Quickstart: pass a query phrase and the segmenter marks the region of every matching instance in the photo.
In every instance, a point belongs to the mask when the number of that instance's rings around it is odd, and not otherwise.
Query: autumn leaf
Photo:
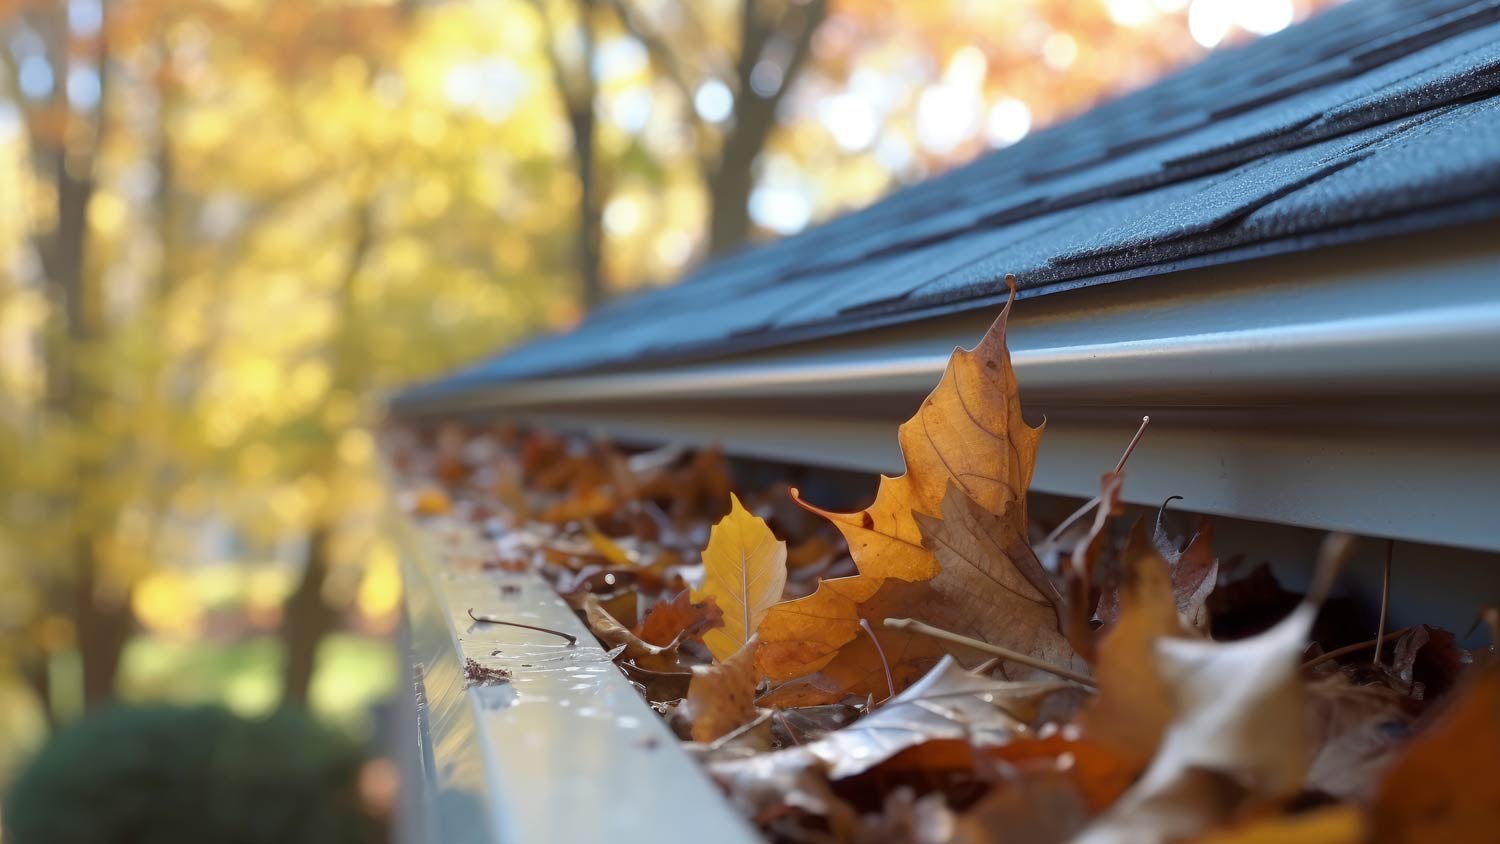
[[[923,402],[916,415],[898,428],[898,441],[907,471],[902,476],[881,478],[874,504],[861,512],[839,513],[812,506],[793,494],[804,507],[831,520],[848,541],[850,552],[861,574],[873,577],[896,577],[907,580],[925,580],[937,575],[938,564],[924,544],[916,514],[938,515],[950,481],[988,512],[1003,513],[1023,536],[1026,523],[1026,493],[1030,485],[1042,428],[1029,426],[1022,417],[1017,384],[1006,343],[1007,323],[1015,293],[1014,279],[1008,279],[1010,298],[980,343],[970,350],[955,349],[937,386]]]
[[[928,674],[861,721],[806,744],[748,758],[710,762],[710,769],[719,780],[730,783],[768,779],[786,779],[791,772],[812,768],[822,770],[831,781],[855,776],[910,748],[931,741],[960,739],[977,746],[1002,744],[1024,728],[1042,698],[1069,685],[1056,682],[1018,682],[998,681],[966,671],[950,658],[945,656]]]
[[[942,520],[917,513],[925,542],[940,564],[940,570],[930,582],[931,592],[923,604],[906,609],[909,617],[1022,653],[1060,667],[1087,674],[1089,668],[1059,631],[1055,590],[1012,520],[984,509],[954,482],[942,504]],[[1048,675],[1023,666],[1002,664],[1000,668],[1011,680]]]
[[[1027,495],[1042,431],[1027,424],[1022,417],[1016,381],[1006,345],[1006,327],[1015,290],[1011,279],[1011,297],[981,342],[973,350],[955,349],[939,384],[923,402],[917,414],[900,427],[897,438],[908,470],[901,477],[881,477],[874,504],[856,513],[836,513],[809,505],[792,492],[798,503],[832,521],[846,539],[859,576],[821,583],[818,591],[783,610],[774,607],[758,630],[763,641],[762,670],[774,679],[787,678],[820,670],[846,677],[868,673],[871,653],[852,654],[839,665],[831,665],[845,646],[867,651],[860,638],[859,618],[872,619],[878,629],[883,616],[857,608],[889,579],[917,582],[935,579],[943,568],[925,541],[919,516],[937,517],[951,485],[980,508],[1005,520],[1008,539],[1025,537]],[[881,687],[855,683],[849,691],[873,691]],[[884,638],[909,639],[911,634],[891,632]],[[947,589],[958,581],[952,574],[940,587]],[[906,651],[905,643],[896,641],[895,650]],[[928,643],[912,647],[931,651]],[[899,615],[912,615],[905,607]]]
[[[1335,671],[1328,676],[1308,682],[1306,719],[1310,746],[1314,749],[1308,770],[1306,787],[1340,799],[1363,799],[1369,796],[1383,773],[1398,756],[1410,732],[1411,717],[1402,705],[1405,695],[1383,683],[1356,684],[1342,671]]]
[[[1096,634],[1092,625],[1094,611],[1095,565],[1106,542],[1109,523],[1119,509],[1124,477],[1120,471],[1113,471],[1101,475],[1101,491],[1095,511],[1095,518],[1087,530],[1079,538],[1064,570],[1064,579],[1067,590],[1067,600],[1058,602],[1062,632],[1078,653],[1088,662],[1095,662]]]
[[[1191,844],[1364,844],[1369,838],[1369,825],[1357,806],[1333,805],[1294,815],[1263,817],[1214,832],[1194,840]]]
[[[908,631],[884,628],[883,619],[895,616],[908,617],[1029,655],[1053,665],[1087,675],[1088,667],[1058,631],[1056,610],[1046,591],[1051,583],[1019,533],[1003,517],[983,510],[955,483],[942,507],[944,518],[916,517],[941,568],[929,582],[909,582],[896,578],[877,580],[862,576],[825,581],[813,595],[772,607],[762,628],[761,671],[775,680],[821,672],[780,695],[780,700],[807,703],[833,702],[848,694],[873,694],[880,700],[927,671],[944,652],[979,661],[978,653],[960,646],[939,643]],[[1004,663],[999,669],[1009,680],[1049,675],[1032,668]],[[868,634],[859,627],[862,619],[873,628]]]
[[[1207,634],[1209,617],[1207,602],[1217,584],[1219,566],[1212,547],[1212,524],[1205,519],[1187,546],[1180,551],[1165,534],[1159,520],[1153,540],[1159,551],[1170,565],[1173,590],[1179,613],[1185,625],[1198,632]]]
[[[1078,844],[1126,844],[1190,838],[1218,826],[1248,801],[1289,799],[1303,786],[1307,769],[1308,743],[1304,721],[1305,696],[1300,661],[1319,607],[1336,571],[1352,550],[1352,538],[1332,534],[1324,544],[1314,585],[1307,598],[1286,618],[1258,636],[1226,643],[1184,638],[1163,638],[1156,641],[1156,674],[1169,691],[1174,712],[1155,757],[1136,785],[1078,839]]]
[[[693,600],[700,602],[712,598],[724,614],[724,626],[708,631],[703,638],[704,644],[717,660],[725,660],[740,650],[753,636],[769,608],[780,600],[786,579],[786,543],[777,539],[763,520],[747,511],[736,496],[730,493],[731,509],[712,529],[703,556],[705,579],[703,588],[694,593]]]
[[[693,668],[693,677],[686,696],[687,717],[691,724],[691,736],[694,741],[709,743],[755,719],[758,711],[754,698],[757,679],[754,664],[756,643],[753,637],[740,650],[723,661]]]
[[[827,702],[851,693],[886,696],[926,670],[943,652],[979,661],[978,653],[962,646],[936,642],[912,632],[886,628],[883,619],[904,616],[1032,656],[1044,662],[1085,675],[1089,669],[1058,631],[1056,610],[1046,590],[1057,594],[1027,545],[1002,517],[983,510],[955,484],[943,504],[944,519],[917,516],[941,569],[931,581],[911,583],[894,578],[883,580],[873,595],[863,597],[875,583],[862,576],[825,582],[817,594],[773,608],[770,619],[783,612],[798,617],[780,624],[763,625],[763,629],[789,638],[767,656],[769,673],[821,669],[821,673],[802,682],[801,694],[793,698],[802,702]],[[1002,663],[998,670],[1010,680],[1052,675],[1034,668]],[[873,629],[863,634],[858,625],[863,618]],[[795,656],[810,657],[799,664]]]
[[[678,645],[676,641],[664,647],[647,643],[633,633],[605,610],[593,594],[583,593],[576,600],[585,613],[585,619],[592,632],[609,648],[624,647],[620,657],[634,662],[641,667],[655,672],[670,672],[679,667],[677,653]]]
[[[1010,844],[1015,841],[1030,844],[1063,844],[1084,827],[1090,818],[1090,811],[1084,799],[1066,774],[1054,771],[1043,775],[1024,778],[1015,783],[995,788],[955,822],[951,844]]]
[[[415,516],[435,516],[447,514],[452,508],[452,501],[444,490],[438,487],[425,487],[418,490],[412,498],[409,508]]]
[[[761,673],[774,681],[785,680],[812,674],[827,665],[843,647],[861,635],[859,605],[872,597],[885,584],[883,579],[855,576],[822,581],[814,593],[805,597],[776,604],[769,609],[759,628],[761,644],[757,660]]]
[[[1500,780],[1494,768],[1500,757],[1500,667],[1492,662],[1476,662],[1465,681],[1451,692],[1452,697],[1428,730],[1414,737],[1380,782],[1371,811],[1377,841],[1381,844],[1410,844],[1433,841],[1454,842],[1492,840],[1500,826]]]
[[[1174,712],[1169,688],[1156,669],[1156,643],[1167,637],[1183,636],[1166,562],[1145,535],[1144,526],[1138,522],[1131,532],[1121,559],[1120,616],[1100,642],[1096,673],[1100,691],[1080,715],[1079,724],[1085,734],[1113,748],[1140,772],[1156,753],[1164,731]]]
[[[694,603],[690,590],[683,590],[671,600],[658,602],[647,613],[644,619],[634,632],[645,642],[660,646],[666,646],[680,637],[694,638],[706,631],[724,625],[723,614],[712,596]]]

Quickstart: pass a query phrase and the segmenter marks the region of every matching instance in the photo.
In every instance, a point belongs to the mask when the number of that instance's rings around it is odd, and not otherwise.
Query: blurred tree
[[[589,308],[601,302],[607,293],[603,273],[603,208],[609,192],[609,175],[600,165],[596,136],[600,32],[617,25],[646,49],[655,72],[677,90],[680,119],[692,127],[691,161],[709,199],[708,254],[717,256],[743,243],[751,232],[749,208],[756,160],[776,124],[778,106],[809,59],[814,33],[828,13],[828,0],[739,0],[732,10],[733,29],[720,20],[700,21],[699,12],[720,10],[725,4],[668,4],[654,16],[637,0],[568,0],[568,10],[560,12],[558,0],[531,0],[545,26],[545,43],[557,94],[571,131],[572,153],[579,184],[575,247],[582,300]]]
[[[490,50],[461,24],[417,21],[407,4],[311,4],[285,0],[249,6],[124,0],[108,1],[1,4],[4,99],[24,129],[12,170],[26,199],[19,237],[4,254],[6,302],[28,306],[40,351],[29,371],[9,371],[0,416],[0,448],[25,458],[4,461],[0,483],[10,493],[0,514],[0,550],[24,567],[25,598],[12,598],[0,619],[9,654],[53,714],[108,699],[132,625],[133,585],[180,542],[225,528],[256,543],[303,531],[306,563],[283,611],[288,699],[305,699],[319,638],[339,622],[354,572],[329,575],[369,542],[379,493],[369,472],[376,389],[468,358],[506,336],[552,319],[571,299],[552,282],[566,273],[564,240],[551,236],[554,169],[528,163],[541,155],[536,143],[507,143],[516,177],[507,184],[485,152],[492,121],[456,110],[428,68],[447,49]],[[537,107],[516,115],[515,134],[532,135],[550,116]],[[527,217],[505,237],[493,237],[496,219]]]

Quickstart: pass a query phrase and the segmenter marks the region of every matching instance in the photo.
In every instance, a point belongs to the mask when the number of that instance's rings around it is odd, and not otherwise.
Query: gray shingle
[[[599,310],[569,336],[540,338],[410,394],[411,398],[505,380],[696,358],[992,303],[1006,272],[1017,274],[1023,296],[1265,254],[1500,215],[1500,0],[1353,0],[1272,37],[1213,54],[1197,65],[932,180],[900,190],[873,205],[774,244],[752,248],[701,268],[673,287],[647,291]]]

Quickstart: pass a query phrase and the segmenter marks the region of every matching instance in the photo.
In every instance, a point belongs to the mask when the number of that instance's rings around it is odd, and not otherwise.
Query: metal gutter
[[[1049,420],[1034,487],[1040,491],[1089,497],[1141,414],[1153,415],[1152,430],[1133,463],[1125,497],[1143,504],[1181,493],[1189,510],[1500,551],[1500,530],[1490,505],[1500,481],[1500,245],[1490,224],[1351,247],[1334,248],[1055,294],[1018,303],[1009,337],[1026,407]],[[993,314],[974,312],[735,357],[647,370],[490,384],[396,408],[403,414],[506,414],[607,431],[641,441],[715,442],[746,456],[887,472],[901,472],[893,431],[938,380],[952,347],[976,342]]]
[[[606,841],[622,844],[687,844],[707,839],[730,844],[751,844],[757,837],[608,657],[577,617],[537,573],[484,570],[477,563],[490,557],[474,526],[447,517],[424,520],[404,532],[403,562],[411,672],[416,700],[416,757],[407,768],[408,807],[421,817],[407,819],[405,835],[410,843],[497,844]],[[546,634],[472,621],[469,611],[549,627],[577,636],[576,646]],[[465,661],[512,672],[509,682],[472,686],[465,679]]]

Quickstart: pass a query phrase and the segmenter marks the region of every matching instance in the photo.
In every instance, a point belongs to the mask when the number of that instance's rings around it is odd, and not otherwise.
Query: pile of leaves
[[[1447,631],[1422,625],[1360,641],[1324,635],[1319,613],[1353,538],[1330,535],[1307,596],[1290,594],[1262,567],[1236,579],[1219,563],[1207,523],[1185,544],[1157,525],[1115,526],[1128,455],[1102,475],[1099,496],[1059,525],[1028,519],[1027,493],[1043,431],[1024,421],[1005,340],[1008,305],[976,348],[955,351],[939,384],[897,433],[908,471],[881,479],[872,505],[852,513],[822,510],[782,484],[763,484],[739,498],[722,454],[671,448],[628,455],[609,444],[511,428],[411,430],[393,455],[404,475],[419,478],[408,503],[417,514],[461,513],[492,539],[494,567],[540,569],[576,608],[622,671],[698,757],[736,805],[773,840],[819,842],[1379,842],[1500,840],[1500,779],[1489,768],[1500,756],[1500,666],[1492,647],[1470,654]]]

